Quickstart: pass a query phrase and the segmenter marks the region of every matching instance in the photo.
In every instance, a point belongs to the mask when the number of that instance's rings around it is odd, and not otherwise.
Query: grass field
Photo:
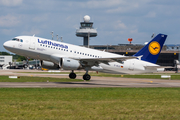
[[[31,77],[21,76],[18,78],[17,79],[9,78],[9,76],[0,76],[0,82],[48,82],[46,81],[51,82],[74,82],[83,81],[79,79],[75,79],[63,78],[57,78],[43,77]]]
[[[145,119],[156,120],[180,120],[180,88],[45,88],[47,89],[39,88],[0,88],[0,120],[24,120],[28,119],[32,120],[66,120],[64,119],[73,120],[84,120],[88,119],[109,120],[120,120],[118,119],[127,120]]]

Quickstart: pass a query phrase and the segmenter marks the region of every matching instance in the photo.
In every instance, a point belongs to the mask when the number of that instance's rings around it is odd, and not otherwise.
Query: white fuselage
[[[32,36],[18,36],[19,41],[15,40],[11,40],[4,43],[4,47],[8,50],[19,55],[20,55],[36,59],[44,60],[53,62],[57,64],[58,61],[53,61],[52,59],[52,55],[53,57],[64,58],[79,59],[86,59],[84,58],[95,60],[99,58],[107,58],[126,57],[124,56],[106,52],[78,46],[65,43],[51,40]],[[104,63],[99,63],[99,65],[97,66],[90,66],[92,67],[88,69],[90,70],[112,73],[131,74],[145,73],[150,72],[154,72],[154,69],[146,69],[146,66],[158,66],[158,65],[148,62],[137,59],[129,59],[122,62],[123,63],[117,62],[109,62],[108,64]]]

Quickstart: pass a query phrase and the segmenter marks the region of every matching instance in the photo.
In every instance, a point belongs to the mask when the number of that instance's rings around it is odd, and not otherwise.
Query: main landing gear
[[[91,79],[91,77],[88,73],[88,69],[86,69],[86,73],[83,75],[83,79],[87,81]]]
[[[75,79],[76,77],[76,73],[75,75],[74,70],[72,70],[72,71],[69,75],[70,80],[71,79]]]
[[[88,81],[89,79],[90,81],[91,77],[89,74],[84,74],[83,77],[83,79]]]
[[[87,81],[91,79],[91,77],[88,73],[88,71],[86,71],[86,72],[83,76],[83,80],[86,80]],[[76,73],[75,75],[74,70],[72,70],[72,71],[69,75],[70,80],[71,79],[75,79],[76,77]]]

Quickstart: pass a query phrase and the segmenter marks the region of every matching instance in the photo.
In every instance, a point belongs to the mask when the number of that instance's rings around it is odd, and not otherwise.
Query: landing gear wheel
[[[71,79],[75,79],[76,78],[76,74],[72,72],[72,73],[69,74],[69,78]]]
[[[91,79],[91,76],[89,74],[85,74],[84,76],[83,74],[83,79],[87,81]]]

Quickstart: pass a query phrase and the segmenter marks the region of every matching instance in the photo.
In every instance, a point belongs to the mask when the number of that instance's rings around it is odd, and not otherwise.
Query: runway
[[[130,87],[128,88],[135,87],[176,87],[180,87],[180,80],[170,80],[152,79],[148,79],[130,78],[125,78],[107,77],[98,77],[92,76],[91,80],[90,81],[74,82],[0,82],[0,88],[83,88],[102,87]],[[30,76],[49,77],[64,78],[68,78],[68,74],[42,74],[24,73],[18,73],[16,72],[21,72],[17,70],[0,70],[0,75],[7,75],[26,76]],[[77,76],[77,79],[82,79],[82,76]],[[30,71],[33,72],[38,72],[36,71]],[[27,71],[23,71],[24,72],[29,72]],[[22,72],[22,69],[21,71]]]

